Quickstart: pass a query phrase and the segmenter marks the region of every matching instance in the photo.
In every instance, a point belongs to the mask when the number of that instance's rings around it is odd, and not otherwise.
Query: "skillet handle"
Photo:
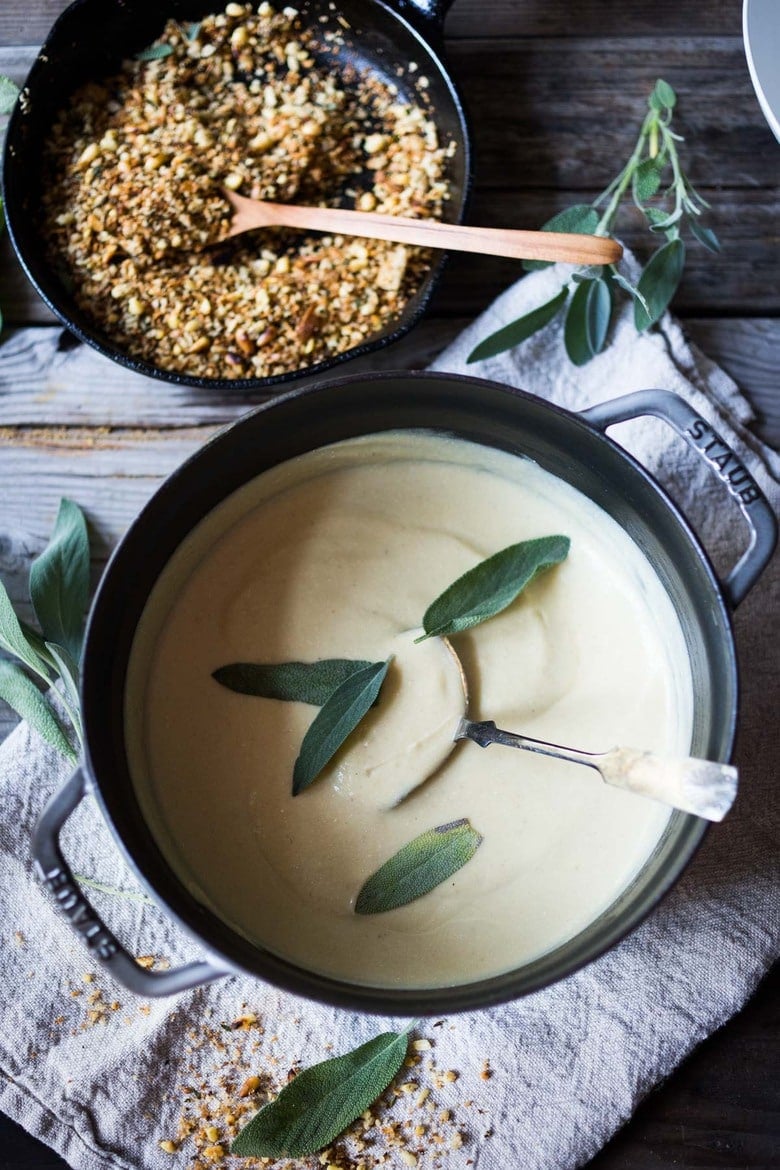
[[[197,961],[169,971],[151,971],[138,964],[107,927],[84,896],[60,848],[59,836],[64,824],[77,807],[87,790],[84,774],[80,767],[51,798],[38,821],[33,834],[32,849],[39,877],[53,895],[73,927],[83,938],[94,958],[103,965],[110,974],[132,992],[147,997],[156,997],[175,994],[214,980],[231,973],[206,961]]]
[[[391,0],[390,6],[400,15],[405,17],[425,35],[434,39],[440,40],[446,15],[455,0]]]
[[[646,415],[658,417],[671,425],[711,468],[740,508],[750,530],[750,544],[723,584],[724,595],[733,610],[737,607],[757,581],[772,555],[777,541],[778,527],[774,512],[760,488],[733,451],[703,417],[678,395],[669,391],[653,389],[631,393],[581,411],[581,417],[600,430],[605,430],[613,424]]]

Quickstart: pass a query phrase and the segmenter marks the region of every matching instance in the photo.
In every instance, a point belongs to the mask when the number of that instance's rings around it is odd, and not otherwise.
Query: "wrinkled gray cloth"
[[[739,748],[742,791],[724,825],[714,828],[676,889],[640,928],[610,953],[555,987],[495,1010],[421,1024],[418,1032],[434,1045],[410,1076],[430,1090],[436,1113],[421,1105],[415,1120],[427,1124],[427,1136],[406,1136],[405,1149],[420,1153],[420,1165],[487,1170],[565,1170],[585,1164],[630,1115],[643,1095],[673,1069],[691,1049],[738,1010],[780,952],[780,816],[777,795],[777,637],[780,577],[776,559],[737,614],[736,633],[744,673]],[[81,1170],[212,1165],[187,1137],[172,1156],[158,1142],[175,1139],[183,1105],[182,1086],[199,1082],[205,1115],[233,1098],[246,1073],[266,1070],[278,1085],[294,1063],[309,1064],[349,1048],[394,1024],[306,1003],[249,979],[234,978],[175,999],[144,1005],[99,972],[91,984],[82,977],[93,970],[84,949],[33,878],[29,847],[31,828],[50,791],[65,777],[64,767],[22,726],[0,749],[0,895],[2,1004],[0,1008],[0,1106]],[[745,429],[751,411],[729,378],[687,343],[678,325],[667,317],[660,332],[638,338],[627,312],[618,321],[612,346],[582,370],[567,362],[556,324],[508,354],[468,368],[469,372],[519,386],[574,409],[636,389],[661,386],[683,395],[725,436],[778,508],[780,460]],[[737,510],[708,470],[667,427],[653,419],[623,425],[613,431],[670,488],[708,544],[721,571],[734,563],[746,538]],[[90,891],[120,938],[137,954],[156,954],[178,962],[199,952],[153,905]],[[126,891],[137,889],[90,800],[85,802],[66,829],[65,848],[76,871]],[[435,369],[466,371],[465,358],[476,341],[554,293],[560,276],[551,268],[521,281],[507,292],[436,361]],[[204,1030],[249,1015],[245,1028],[224,1031],[226,1054],[201,1041]],[[387,1140],[381,1135],[370,1151],[352,1157],[370,1167]],[[440,1080],[427,1066],[431,1056],[438,1070],[457,1070],[458,1080]],[[387,1166],[404,1166],[399,1148],[391,1145]],[[433,1161],[430,1135],[438,1129],[443,1137]],[[451,1109],[451,1120],[438,1122],[441,1109]]]

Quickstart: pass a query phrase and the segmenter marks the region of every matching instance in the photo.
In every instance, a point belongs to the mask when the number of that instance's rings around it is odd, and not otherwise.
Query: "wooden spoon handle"
[[[230,236],[258,227],[278,226],[372,238],[418,246],[525,259],[556,261],[587,265],[609,264],[618,261],[622,254],[622,247],[612,239],[590,235],[456,225],[432,220],[420,220],[352,210],[291,205],[252,200],[231,192],[225,192],[235,210]]]

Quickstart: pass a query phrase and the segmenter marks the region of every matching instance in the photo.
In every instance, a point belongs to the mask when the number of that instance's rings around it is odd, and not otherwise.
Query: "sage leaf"
[[[147,62],[154,61],[166,58],[173,53],[173,47],[167,44],[157,44],[144,49],[135,55],[135,60],[142,62]]]
[[[719,239],[713,230],[700,224],[695,219],[690,219],[689,222],[690,229],[695,238],[709,251],[716,254],[721,251],[721,247]]]
[[[39,632],[22,619],[19,619],[19,625],[30,647],[46,666],[57,670],[57,665],[46,645],[45,641]]]
[[[685,260],[685,246],[682,240],[676,239],[667,243],[652,256],[639,279],[638,288],[647,303],[648,310],[636,301],[634,305],[634,317],[637,330],[641,332],[647,329],[661,317],[672,299],[681,279]]]
[[[333,757],[350,734],[358,725],[376,700],[390,664],[390,659],[386,661],[374,663],[350,675],[329,697],[316,716],[305,735],[293,771],[293,796],[297,795],[311,784]]]
[[[636,287],[635,287],[620,273],[616,269],[612,268],[610,272],[611,279],[627,292],[633,299],[639,301],[649,312],[649,308],[645,299]]]
[[[595,233],[599,218],[597,211],[590,205],[574,205],[556,214],[542,226],[541,230],[546,231],[566,232],[591,235]],[[540,270],[551,266],[553,261],[523,260],[522,265],[525,271],[531,271]]]
[[[64,688],[64,704],[80,740],[82,732],[80,713],[79,674],[79,667],[65,648],[52,643],[46,642],[45,646],[53,661],[58,672]]]
[[[191,42],[198,38],[202,22],[193,22],[185,25],[184,28],[186,39]]]
[[[0,664],[0,697],[46,741],[68,760],[74,763],[78,758],[57,715],[44,695],[26,673],[15,663],[3,660]]]
[[[214,671],[212,677],[222,685],[238,693],[260,697],[288,701],[297,701],[322,707],[336,689],[352,675],[371,666],[370,662],[362,660],[338,659],[324,659],[312,663],[295,661],[277,664],[265,664],[238,662],[221,667]]]
[[[603,350],[610,322],[613,307],[612,296],[608,282],[604,279],[598,279],[592,283],[588,291],[588,299],[586,309],[586,327],[590,346],[594,354],[598,354]]]
[[[465,865],[473,856],[483,839],[466,818],[430,829],[407,844],[377,870],[365,883],[359,893],[355,905],[355,912],[359,914],[372,914],[385,912],[407,904],[423,896],[445,881]]]
[[[653,221],[649,227],[652,232],[659,233],[667,231],[681,219],[683,214],[682,207],[678,207],[669,214],[662,214],[660,218],[656,215],[652,217]]]
[[[632,189],[635,200],[640,206],[656,194],[661,184],[661,171],[657,159],[649,158],[642,161],[634,172],[632,178]]]
[[[305,1157],[326,1147],[362,1114],[384,1091],[402,1067],[408,1049],[408,1031],[383,1033],[348,1053],[329,1059],[302,1071],[270,1102],[264,1106],[241,1131],[231,1144],[231,1153],[242,1157],[291,1158]]]
[[[564,332],[564,341],[568,356],[575,365],[582,366],[603,349],[612,312],[612,299],[608,283],[603,279],[582,282],[572,297],[567,314]]]
[[[39,557],[33,562],[30,573],[30,594],[35,613],[46,640],[63,647],[75,661],[79,661],[89,592],[89,543],[85,518],[79,507],[68,499],[62,499],[50,543]]]
[[[649,100],[650,107],[658,111],[665,110],[673,110],[676,104],[676,94],[672,86],[662,79],[658,79]]]
[[[521,542],[505,548],[470,569],[445,590],[427,609],[423,619],[424,634],[415,641],[420,642],[426,637],[451,635],[472,627],[487,620],[507,608],[538,573],[566,559],[570,546],[569,538],[560,534]]]
[[[468,364],[491,357],[514,347],[548,324],[563,306],[568,296],[568,288],[564,287],[555,297],[527,314],[492,334],[478,345],[467,358]]]
[[[584,365],[594,356],[594,352],[590,345],[586,325],[587,303],[594,281],[586,281],[579,284],[569,303],[564,326],[564,343],[567,354],[572,363],[578,366]]]
[[[0,74],[0,115],[10,115],[12,112],[20,92],[19,87],[7,76]]]
[[[0,581],[0,647],[17,658],[48,683],[51,677],[49,667],[42,655],[38,653],[35,647],[39,637],[35,632],[26,627],[30,632],[30,638],[26,635],[19,620],[16,615],[4,585]]]

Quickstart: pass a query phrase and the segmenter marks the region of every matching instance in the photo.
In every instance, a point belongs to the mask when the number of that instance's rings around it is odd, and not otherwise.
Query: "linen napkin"
[[[487,1012],[419,1022],[413,1066],[351,1137],[335,1144],[323,1164],[340,1167],[411,1166],[488,1170],[568,1170],[586,1163],[631,1114],[640,1099],[702,1040],[740,1008],[780,952],[780,828],[775,775],[778,744],[776,646],[780,576],[776,558],[736,616],[736,633],[743,670],[739,751],[741,792],[724,824],[715,827],[675,890],[635,933],[586,969],[542,992]],[[249,978],[235,977],[173,999],[143,1003],[91,966],[86,952],[34,879],[28,846],[32,827],[47,797],[66,775],[65,766],[22,725],[0,749],[0,979],[0,1106],[80,1170],[239,1167],[228,1155],[229,1129],[286,1082],[289,1071],[346,1050],[402,1022],[363,1017],[302,1001]],[[678,324],[667,316],[658,332],[637,337],[627,309],[616,322],[612,346],[581,370],[566,359],[556,323],[511,352],[468,368],[464,360],[477,341],[555,293],[561,274],[550,268],[526,278],[511,288],[436,361],[434,368],[476,374],[517,385],[574,410],[638,388],[672,389],[692,403],[730,443],[777,508],[780,503],[780,459],[745,429],[752,413],[732,381],[686,341]],[[147,963],[181,962],[197,956],[198,948],[141,896],[90,800],[84,802],[66,829],[64,847],[76,872],[123,893],[88,892],[119,937]],[[722,487],[678,437],[656,419],[625,424],[613,432],[670,488],[725,572],[738,556],[747,536]],[[319,1166],[317,1157],[286,1164]]]

